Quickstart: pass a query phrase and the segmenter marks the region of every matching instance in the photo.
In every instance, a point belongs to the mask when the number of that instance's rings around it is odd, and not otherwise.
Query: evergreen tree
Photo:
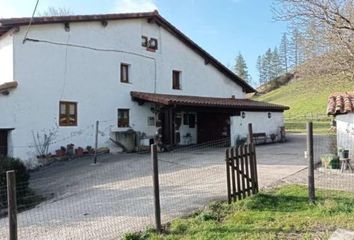
[[[262,64],[264,69],[265,81],[266,82],[270,81],[273,75],[272,71],[273,63],[272,65],[273,59],[273,53],[271,49],[269,48],[264,55],[263,58]]]
[[[239,76],[241,78],[247,82],[249,82],[250,79],[248,71],[248,68],[245,60],[241,53],[240,52],[236,58],[234,69],[235,74]]]
[[[294,28],[291,33],[291,38],[289,46],[291,48],[289,49],[290,55],[290,62],[291,62],[290,66],[292,67],[296,67],[303,62],[302,45],[302,35],[300,31],[296,28]]]
[[[282,68],[285,73],[288,73],[289,69],[289,41],[286,33],[284,33],[282,37],[281,42],[279,48],[279,55]]]
[[[271,69],[271,73],[270,80],[272,80],[280,76],[283,72],[282,66],[279,53],[277,47],[275,47],[272,53],[272,58],[271,65],[272,63]]]
[[[258,71],[259,75],[259,82],[260,84],[264,84],[265,82],[265,75],[263,63],[263,58],[262,56],[258,56],[257,61],[256,67]]]

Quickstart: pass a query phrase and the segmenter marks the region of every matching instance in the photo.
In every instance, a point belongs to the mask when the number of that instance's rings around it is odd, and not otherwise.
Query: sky
[[[283,22],[277,22],[273,20],[271,8],[272,4],[272,0],[39,0],[38,12],[45,10],[49,7],[64,8],[69,9],[76,14],[100,14],[109,13],[128,12],[151,11],[157,9],[161,15],[169,21],[204,49],[215,57],[226,66],[230,68],[234,65],[235,59],[239,52],[243,55],[246,60],[249,72],[254,80],[258,80],[258,76],[256,68],[257,57],[265,52],[268,48],[272,48],[279,45],[282,34],[287,31],[287,25]],[[0,0],[0,17],[18,17],[31,16],[36,0]]]

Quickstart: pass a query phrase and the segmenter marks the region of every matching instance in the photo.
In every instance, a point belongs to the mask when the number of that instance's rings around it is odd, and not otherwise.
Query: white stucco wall
[[[10,82],[14,80],[13,75],[13,37],[11,33],[8,33],[1,37],[0,38],[0,84],[7,82]]]
[[[238,137],[241,138],[246,138],[248,134],[248,124],[252,122],[253,133],[265,133],[268,137],[272,134],[276,134],[279,139],[280,135],[280,127],[284,126],[283,112],[271,112],[271,118],[268,118],[268,112],[249,112],[245,111],[245,118],[242,118],[242,111],[241,116],[237,116],[231,117],[231,144],[235,144]]]
[[[350,151],[349,153],[352,159],[354,156],[354,113],[349,113],[351,114],[342,115],[338,115],[336,116],[337,126],[337,147],[346,149]]]
[[[151,105],[147,104],[140,106],[131,100],[130,91],[138,91],[187,95],[223,97],[230,97],[234,95],[238,98],[243,98],[245,94],[241,87],[227,79],[224,75],[211,65],[205,65],[204,59],[191,50],[162,28],[154,24],[150,24],[145,20],[109,21],[108,26],[103,27],[100,22],[82,23],[71,23],[69,32],[65,32],[63,24],[39,25],[32,25],[29,37],[54,42],[75,44],[103,49],[120,50],[141,54],[149,58],[115,51],[108,51],[104,52],[28,41],[22,45],[22,41],[25,33],[25,27],[21,27],[19,32],[14,35],[14,77],[19,83],[19,87],[8,96],[0,96],[0,103],[1,115],[7,115],[0,118],[0,127],[10,126],[16,129],[11,132],[11,143],[12,155],[24,159],[34,159],[36,155],[35,148],[31,147],[34,143],[32,132],[41,136],[50,132],[55,132],[55,136],[49,152],[71,143],[83,147],[94,144],[94,125],[96,120],[100,120],[100,129],[99,146],[106,146],[110,144],[109,137],[111,131],[123,131],[128,129],[117,129],[117,108],[129,108],[131,128],[151,136],[157,131],[155,127],[147,125],[147,118],[155,115],[150,111]],[[78,103],[78,126],[72,127],[58,127],[59,101],[73,101]],[[141,45],[141,35],[158,38],[159,42],[159,50],[154,53],[146,51]],[[172,90],[172,70],[182,70],[182,90]],[[120,63],[130,64],[130,83],[120,83]]]

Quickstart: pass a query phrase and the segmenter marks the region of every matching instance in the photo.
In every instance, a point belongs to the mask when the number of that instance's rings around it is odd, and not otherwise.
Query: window
[[[172,85],[173,89],[180,90],[181,88],[180,77],[181,73],[180,71],[176,71],[174,70],[172,74],[172,78],[173,84],[172,82],[173,86]]]
[[[149,41],[148,48],[153,50],[157,50],[158,48],[158,40],[154,38],[151,38]]]
[[[121,82],[124,83],[129,83],[129,65],[127,64],[122,63],[121,66],[120,71],[121,69]]]
[[[195,114],[189,114],[189,128],[195,128],[196,123],[196,119]]]
[[[77,126],[77,103],[75,102],[71,102],[61,101],[59,105],[60,110],[59,111],[59,126]]]
[[[142,36],[142,46],[144,47],[148,47],[148,37],[144,36]]]
[[[129,127],[129,109],[118,109],[118,127],[123,128]]]

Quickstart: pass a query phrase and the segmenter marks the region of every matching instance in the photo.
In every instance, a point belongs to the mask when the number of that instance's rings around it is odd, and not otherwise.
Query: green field
[[[291,110],[285,111],[286,125],[287,130],[291,132],[305,132],[305,124],[308,119],[315,121],[315,133],[326,133],[330,127],[330,118],[326,116],[327,103],[329,95],[334,92],[347,91],[354,90],[354,82],[348,79],[344,79],[338,76],[322,76],[320,77],[311,77],[294,79],[288,84],[263,95],[254,97],[254,100],[269,102],[289,106]]]
[[[276,239],[327,239],[337,228],[354,229],[354,193],[349,193],[337,191],[317,191],[318,198],[315,205],[308,203],[307,192],[306,187],[302,186],[292,185],[262,192],[259,194],[229,205],[225,203],[216,202],[211,204],[202,211],[200,211],[186,218],[177,219],[167,226],[165,232],[159,235],[150,230],[143,233],[127,234],[124,239],[129,240],[160,239],[170,240],[185,239],[201,239],[205,240],[224,239],[253,239],[257,240]]]

